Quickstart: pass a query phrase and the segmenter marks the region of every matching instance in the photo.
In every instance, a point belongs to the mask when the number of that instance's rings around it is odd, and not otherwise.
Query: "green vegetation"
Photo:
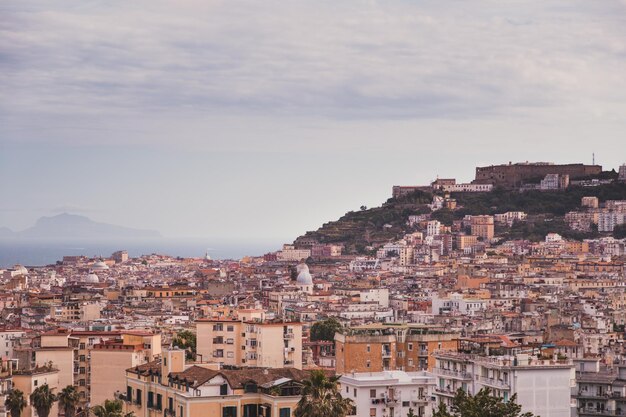
[[[124,414],[122,401],[118,400],[105,400],[104,405],[97,405],[91,409],[92,414],[96,417],[134,417],[134,413],[132,412]]]
[[[23,392],[17,389],[13,389],[7,396],[5,400],[5,405],[10,412],[11,417],[21,417],[21,414],[27,404]]]
[[[515,224],[510,230],[503,229],[498,231],[505,239],[527,239],[536,241],[542,240],[548,232],[558,233],[566,238],[579,240],[599,236],[598,232],[583,233],[571,231],[564,222],[563,217],[567,212],[579,210],[582,196],[596,196],[601,201],[626,199],[626,183],[613,183],[594,187],[571,187],[564,191],[544,191],[532,190],[523,192],[498,188],[488,193],[452,193],[451,197],[457,200],[457,210],[442,209],[433,213],[431,217],[449,226],[455,220],[461,219],[466,215],[493,214],[511,211],[522,211],[529,214],[529,221]],[[347,254],[374,254],[370,247],[374,248],[391,240],[396,239],[411,231],[407,224],[408,216],[431,212],[427,206],[432,201],[433,193],[417,191],[397,199],[390,199],[381,206],[348,213],[337,220],[326,223],[316,231],[307,232],[304,236],[314,238],[321,243],[343,243]],[[626,237],[626,226],[617,229],[614,236]]]
[[[172,342],[173,346],[177,347],[186,351],[186,358],[189,360],[195,359],[196,353],[196,341],[197,343],[196,334],[188,330],[184,330],[179,332]]]
[[[353,410],[353,404],[351,400],[342,398],[341,394],[339,393],[337,383],[339,376],[327,377],[323,371],[319,370],[313,370],[309,379],[303,381],[302,396],[296,407],[294,414],[295,417],[344,417],[350,414]]]
[[[483,388],[474,396],[468,394],[460,388],[456,393],[452,401],[452,405],[449,411],[446,405],[442,402],[433,414],[433,417],[531,417],[535,416],[531,412],[521,413],[521,406],[516,403],[517,394],[514,394],[506,403],[502,398],[492,396],[491,391],[487,388]]]
[[[328,319],[314,323],[311,327],[310,332],[310,340],[313,341],[323,340],[326,341],[333,341],[336,332],[340,332],[342,330],[342,326],[340,322],[334,317],[327,318]]]
[[[626,183],[615,183],[594,187],[571,187],[564,191],[553,191],[553,192],[533,190],[523,192],[498,188],[489,193],[453,193],[452,197],[456,199],[458,205],[463,207],[454,212],[457,218],[461,218],[467,214],[471,215],[504,213],[510,211],[523,211],[529,214],[551,214],[557,216],[562,216],[567,212],[579,209],[582,197],[589,196],[599,197],[600,201],[626,199]]]
[[[53,404],[58,400],[56,395],[52,391],[47,384],[44,384],[34,390],[30,397],[30,401],[37,413],[38,417],[48,417]]]
[[[79,402],[79,394],[75,386],[68,385],[59,393],[58,398],[60,407],[63,411],[65,417],[74,417],[76,414],[76,408]]]
[[[623,225],[619,225],[614,228],[613,235],[616,239],[621,239],[626,238],[626,224],[621,224]]]

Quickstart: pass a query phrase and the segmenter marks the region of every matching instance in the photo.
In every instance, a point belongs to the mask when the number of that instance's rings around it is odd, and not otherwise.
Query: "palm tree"
[[[30,400],[37,413],[38,417],[48,417],[51,409],[54,402],[57,401],[57,397],[52,391],[47,384],[44,384],[33,391],[33,392],[30,396]]]
[[[331,416],[338,417],[345,417],[352,411],[353,405],[351,400],[342,398],[337,387],[337,380],[340,378],[336,376],[328,378],[323,371],[316,370],[311,372],[310,378],[303,381],[302,397],[298,403],[294,413],[294,417],[327,417]]]
[[[9,410],[12,417],[21,417],[22,410],[27,406],[26,400],[24,397],[24,393],[17,389],[13,389],[7,396],[5,401],[5,405]]]
[[[92,412],[95,417],[134,417],[134,413],[130,412],[125,414],[123,412],[123,405],[122,401],[118,400],[105,400],[104,404],[95,406],[89,410]]]
[[[60,408],[63,410],[65,417],[75,417],[76,413],[76,408],[79,402],[79,395],[76,387],[72,385],[68,385],[60,392],[58,396],[59,404]]]

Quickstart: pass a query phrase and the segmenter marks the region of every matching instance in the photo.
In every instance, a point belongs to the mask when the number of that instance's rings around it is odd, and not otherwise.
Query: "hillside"
[[[597,233],[585,234],[569,230],[563,220],[564,213],[579,209],[581,198],[585,196],[597,196],[601,201],[612,200],[626,200],[626,183],[616,183],[594,187],[571,187],[564,191],[521,191],[498,189],[488,193],[452,193],[451,197],[457,200],[457,210],[440,210],[433,213],[432,217],[447,225],[452,224],[453,220],[462,218],[466,215],[490,214],[503,213],[509,211],[523,211],[530,215],[528,221],[510,229],[500,231],[506,238],[540,240],[549,232],[561,233],[568,238],[579,239],[595,237]],[[426,205],[431,202],[433,195],[426,192],[418,191],[398,199],[389,199],[379,207],[349,212],[336,221],[327,222],[315,231],[309,231],[299,238],[315,238],[321,243],[344,243],[346,253],[366,253],[366,246],[376,246],[399,237],[410,231],[407,225],[408,216],[431,212]]]

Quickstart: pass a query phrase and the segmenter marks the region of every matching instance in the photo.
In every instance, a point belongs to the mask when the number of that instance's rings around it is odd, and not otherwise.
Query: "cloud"
[[[626,43],[623,2],[591,2],[580,0],[450,2],[358,1],[285,2],[281,1],[184,1],[175,3],[163,1],[94,1],[85,3],[27,0],[5,8],[0,39],[0,69],[4,75],[0,108],[13,129],[29,114],[93,117],[144,114],[193,114],[266,115],[358,120],[439,118],[450,119],[525,115],[532,111],[580,105],[607,116],[624,107]]]

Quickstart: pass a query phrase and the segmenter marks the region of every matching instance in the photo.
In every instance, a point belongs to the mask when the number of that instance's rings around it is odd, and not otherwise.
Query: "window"
[[[79,369],[79,373],[81,374],[85,374],[85,367],[80,367]]]
[[[370,368],[371,364],[370,360],[367,360],[366,363],[366,367],[369,368]]]
[[[168,398],[168,410],[173,411],[173,398],[169,397],[171,398]]]
[[[291,409],[289,408],[280,408],[279,411],[279,417],[291,417]]]
[[[357,390],[356,389],[357,388],[353,389],[353,393],[355,398],[357,397]]]
[[[228,325],[227,327],[227,331],[229,332],[233,332],[234,330],[234,326],[232,325]]]
[[[231,406],[227,406],[229,407],[223,407],[222,417],[237,417],[237,407]]]
[[[370,352],[371,350],[371,348],[369,344],[368,344],[366,348],[367,348],[367,352]]]
[[[376,398],[376,389],[370,389],[370,398]]]
[[[227,353],[227,358],[234,358],[234,352],[230,351],[228,352]]]
[[[181,405],[179,408],[179,416],[182,417],[183,417],[184,413],[184,409]]]
[[[35,380],[34,382],[34,386],[38,386],[38,380]]]
[[[85,343],[80,343],[79,345],[79,349],[82,350],[86,349],[85,348]]]
[[[411,358],[408,359],[408,364],[409,366],[413,366],[413,359]]]
[[[220,395],[222,395],[223,396],[228,394],[228,384],[222,384],[220,387]]]
[[[372,417],[376,416],[377,409],[375,408],[370,408],[370,417]]]
[[[161,394],[157,394],[156,401],[156,408],[157,410],[161,410],[162,408],[162,396]]]
[[[137,389],[136,392],[136,404],[140,406],[141,406],[142,402],[142,391],[141,389]]]
[[[147,407],[152,408],[154,405],[154,393],[150,391],[147,394]]]
[[[129,386],[127,386],[126,399],[128,401],[132,401],[132,388]]]
[[[412,343],[408,343],[408,351],[412,351],[413,349],[413,345]]]
[[[243,417],[258,417],[258,405],[256,404],[247,404],[243,406]]]

